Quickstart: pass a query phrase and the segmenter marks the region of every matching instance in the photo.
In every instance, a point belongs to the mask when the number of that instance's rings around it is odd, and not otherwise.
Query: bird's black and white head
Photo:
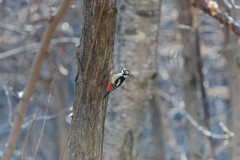
[[[130,71],[129,70],[124,68],[124,69],[121,68],[122,71],[122,75],[126,78],[130,75]]]

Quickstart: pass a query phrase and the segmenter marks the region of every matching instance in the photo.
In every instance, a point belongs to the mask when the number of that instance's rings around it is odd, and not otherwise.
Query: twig
[[[9,108],[8,113],[9,114],[8,119],[10,125],[13,126],[12,117],[12,106],[10,98],[9,93],[7,86],[4,85],[3,87],[5,92],[5,94],[7,98],[8,108]]]
[[[0,27],[10,31],[12,31],[22,35],[24,31],[21,29],[23,28],[17,27],[21,25],[19,24],[10,24],[2,22],[0,22]],[[27,35],[27,33],[24,34]]]
[[[193,32],[196,30],[191,26],[183,24],[177,24],[177,28],[181,29],[185,29],[190,31]]]
[[[228,0],[223,0],[223,2],[228,9],[232,9],[232,7],[231,3],[228,2]]]
[[[39,51],[36,55],[33,62],[31,74],[28,82],[24,89],[23,96],[19,103],[17,107],[18,111],[15,117],[13,126],[10,135],[8,139],[7,146],[4,151],[3,160],[10,160],[15,149],[18,141],[21,129],[22,122],[25,115],[30,98],[31,97],[38,79],[43,60],[47,54],[51,39],[54,32],[58,24],[67,10],[70,4],[71,0],[63,0],[63,1],[59,10],[55,16],[51,19],[48,26],[41,44],[40,50]]]
[[[207,2],[204,0],[194,0],[193,6],[194,6],[202,10],[202,11],[215,18],[221,23],[225,26],[229,28],[231,30],[238,36],[240,36],[240,24],[235,21],[232,17],[228,16],[228,14],[227,13],[223,13],[219,8],[217,3],[213,1],[209,1]]]
[[[49,120],[55,118],[61,114],[62,114],[70,109],[67,108],[65,109],[64,109],[57,113],[51,115],[45,116],[47,117],[43,116],[38,116],[36,120],[41,120],[46,118],[46,120]],[[23,123],[21,127],[22,129],[27,127],[28,125],[32,123],[32,118],[26,122],[24,124]]]
[[[235,4],[235,0],[231,0],[231,4],[235,7],[233,8],[240,9],[240,6]]]
[[[196,122],[193,117],[186,112],[183,108],[185,107],[183,106],[179,106],[177,101],[173,97],[166,93],[162,91],[160,93],[161,98],[162,97],[173,104],[174,108],[168,112],[171,114],[175,114],[179,112],[183,114],[189,121],[193,126],[205,135],[216,139],[227,139],[234,136],[233,132],[229,131],[232,133],[233,133],[233,134],[222,134],[223,135],[213,133],[203,127]]]
[[[186,111],[181,108],[178,109],[180,109],[179,112],[181,112],[189,121],[192,125],[205,135],[209,137],[211,137],[217,139],[227,139],[234,136],[234,134],[217,134],[213,133],[210,131],[206,129],[197,123]]]
[[[215,153],[216,157],[217,156],[225,149],[229,147],[229,140],[224,140],[222,144],[216,148]]]
[[[79,108],[82,96],[84,87],[87,74],[89,65],[91,58],[92,53],[96,39],[97,35],[101,20],[102,15],[105,7],[106,1],[107,0],[104,0],[104,1],[100,15],[96,30],[94,38],[92,44],[90,52],[88,59],[88,60],[84,76],[83,83],[81,89],[81,91],[77,106],[76,111],[75,109],[74,117],[73,117],[70,129],[68,133],[62,153],[60,160],[62,160],[66,149],[67,143],[68,145],[68,140],[73,126],[77,113]]]
[[[14,55],[19,54],[23,52],[28,52],[26,51],[31,50],[31,53],[34,53],[39,46],[40,44],[41,46],[41,42],[36,42],[38,43],[33,43],[20,47],[4,52],[0,53],[0,59],[6,58]],[[59,38],[56,38],[51,40],[51,45],[53,45],[59,43],[67,43],[71,42],[76,44],[79,43],[79,38],[63,37]]]
[[[42,128],[40,135],[40,137],[37,144],[34,154],[32,157],[32,160],[35,158],[39,145],[41,140],[42,136],[46,121],[46,119],[48,111],[50,100],[52,88],[52,84],[49,92],[48,104],[46,108],[45,116]],[[36,123],[35,122],[37,121],[34,121],[34,127]],[[33,128],[35,129],[35,127]],[[35,130],[34,131],[35,134]]]
[[[29,130],[25,139],[22,152],[22,160],[23,160],[23,156],[24,154],[23,154],[25,150],[25,156],[26,159],[26,155],[27,145],[28,139],[31,132],[31,130],[36,121],[37,117],[40,112],[41,109],[46,96],[49,91],[50,90],[57,79],[58,75],[58,71],[56,68],[57,74],[57,76],[56,77],[51,84],[47,90],[42,101],[38,111],[35,117]]]
[[[35,135],[36,123],[34,123],[34,133],[33,140],[32,153],[32,158],[34,153],[35,140]]]
[[[223,122],[220,122],[219,124],[221,127],[223,131],[224,131],[232,137],[234,137],[235,134],[228,129]]]

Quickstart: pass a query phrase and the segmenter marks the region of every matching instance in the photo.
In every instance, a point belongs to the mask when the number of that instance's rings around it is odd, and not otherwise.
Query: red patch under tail
[[[109,81],[107,89],[107,92],[111,91],[113,85],[112,85],[110,81]]]

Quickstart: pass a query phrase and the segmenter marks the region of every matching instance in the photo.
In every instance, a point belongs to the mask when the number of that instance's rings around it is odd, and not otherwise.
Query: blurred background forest
[[[192,6],[190,0],[159,0],[160,17],[156,28],[148,28],[156,30],[157,44],[154,67],[157,75],[154,91],[150,97],[151,101],[149,106],[143,109],[144,113],[139,114],[140,118],[133,115],[134,121],[144,120],[144,123],[132,123],[138,130],[139,138],[134,142],[138,153],[135,159],[144,160],[157,160],[162,159],[171,160],[206,159],[227,160],[240,159],[239,123],[240,117],[239,107],[240,101],[240,69],[240,49],[237,37],[230,29],[219,23],[219,21]],[[50,85],[56,72],[53,65],[59,70],[59,76],[52,89],[50,100],[44,101],[43,106],[37,119],[35,140],[39,140],[47,106],[49,106],[46,122],[41,141],[35,159],[40,160],[56,160],[60,158],[71,122],[69,116],[73,102],[75,79],[77,71],[77,61],[75,55],[76,48],[79,44],[79,39],[81,35],[81,27],[83,23],[83,2],[78,0],[73,0],[69,8],[55,31],[45,59],[42,66],[39,79],[29,103],[28,108],[21,127],[21,134],[12,158],[14,160],[21,160],[23,143],[34,117],[38,110],[47,89]],[[56,0],[0,0],[0,115],[0,160],[3,155],[12,126],[14,118],[17,113],[17,106],[23,94],[23,89],[31,72],[30,71],[33,59],[39,48],[43,35],[51,16],[55,14],[61,3]],[[105,131],[104,150],[105,155],[109,153],[108,148],[112,147],[111,142],[117,142],[111,134],[118,135],[121,131],[118,122],[113,125],[119,130],[114,130],[109,124],[112,118],[118,114],[124,113],[124,109],[119,109],[115,101],[120,95],[116,92],[121,92],[121,88],[110,95]],[[115,72],[119,72],[119,66],[124,67],[120,62],[123,55],[119,54],[122,41],[121,28],[126,23],[120,23],[123,17],[129,15],[120,7],[129,2],[118,0],[118,7],[118,17],[115,46]],[[218,7],[223,12],[232,16],[237,23],[240,18],[239,5],[240,1],[217,0]],[[34,139],[33,134],[30,134],[28,145],[30,149]],[[131,76],[129,78],[125,87],[131,86]],[[141,58],[137,53],[133,53],[132,57]],[[139,60],[139,65],[144,65],[143,61]],[[126,66],[131,72],[132,66]],[[138,97],[131,101],[139,101]],[[31,151],[27,150],[28,155],[31,155]],[[135,30],[129,30],[130,35]],[[123,119],[129,119],[125,114]],[[66,158],[70,152],[66,151]],[[135,75],[134,71],[130,73]]]

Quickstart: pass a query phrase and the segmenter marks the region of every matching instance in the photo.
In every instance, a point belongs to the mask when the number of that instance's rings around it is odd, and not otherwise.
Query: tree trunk
[[[150,106],[152,117],[151,121],[153,126],[152,133],[153,141],[155,145],[154,154],[154,159],[157,160],[164,160],[165,155],[164,150],[164,142],[163,138],[165,135],[167,131],[165,131],[163,130],[164,126],[163,122],[165,117],[164,117],[161,115],[165,113],[162,113],[161,104],[158,86],[157,83],[157,81],[155,81],[154,88],[154,94],[152,99],[150,103]]]
[[[109,74],[111,69],[113,69],[113,56],[114,40],[116,25],[116,18],[117,12],[115,0],[107,0],[105,8],[102,17],[99,29],[88,70],[80,106],[71,132],[70,149],[70,160],[98,160],[102,159],[102,154],[104,130],[104,125],[107,103],[107,99],[103,100],[103,97],[106,92],[107,85],[109,80]],[[88,59],[91,47],[103,4],[103,1],[95,0],[90,1],[88,0],[84,0],[84,22],[82,30],[82,35],[80,41],[80,46],[77,48],[76,55],[78,63],[78,73],[75,82],[75,89],[73,109],[73,114],[75,112],[79,98]]]
[[[239,55],[240,49],[236,35],[232,32],[226,27],[225,26],[224,31],[225,35],[224,50],[225,57],[227,61],[227,66],[228,84],[230,93],[229,104],[228,112],[227,117],[227,125],[228,129],[234,132],[236,136],[229,139],[230,142],[228,148],[228,154],[227,159],[232,160],[237,159],[235,160],[239,159],[240,144],[239,135],[239,124],[240,118],[239,109],[240,107],[236,104],[240,104],[240,80],[239,59]],[[239,19],[239,14],[237,9],[233,8],[230,10],[229,8],[225,7],[229,16],[231,16],[235,19]],[[236,0],[235,3],[239,5],[239,0]],[[238,129],[237,131],[235,128],[236,126]]]
[[[116,61],[115,66],[118,70],[119,66],[130,69],[131,74],[124,84],[110,95],[110,99],[108,113],[105,126],[106,134],[104,141],[104,160],[133,160],[137,159],[140,146],[140,142],[147,111],[150,105],[150,101],[153,95],[153,81],[155,81],[156,74],[155,63],[156,53],[155,48],[157,45],[157,36],[158,24],[159,0],[127,0],[125,1],[121,1],[119,7],[120,11],[119,18],[119,22],[116,47]]]
[[[196,93],[198,89],[203,93],[204,93],[203,83],[202,85],[203,78],[201,72],[201,65],[199,43],[199,39],[198,32],[196,26],[197,18],[195,9],[191,5],[191,1],[182,0],[178,0],[179,20],[180,25],[186,25],[192,27],[192,30],[185,28],[181,29],[182,37],[182,42],[184,47],[183,52],[185,61],[184,66],[184,72],[183,79],[185,95],[185,108],[188,113],[196,120],[197,120],[196,112],[197,108],[197,100]],[[200,137],[199,131],[193,126],[188,121],[188,126],[189,148],[189,154],[193,160],[200,160],[201,158],[197,152],[201,151],[202,144],[200,139],[195,137]],[[208,111],[206,98],[204,94],[203,94],[203,106],[205,111],[205,122],[206,120],[205,126],[209,129],[208,120],[207,122],[208,116]],[[209,137],[206,137],[207,144],[209,149],[210,158],[214,157],[212,148],[211,143]]]

